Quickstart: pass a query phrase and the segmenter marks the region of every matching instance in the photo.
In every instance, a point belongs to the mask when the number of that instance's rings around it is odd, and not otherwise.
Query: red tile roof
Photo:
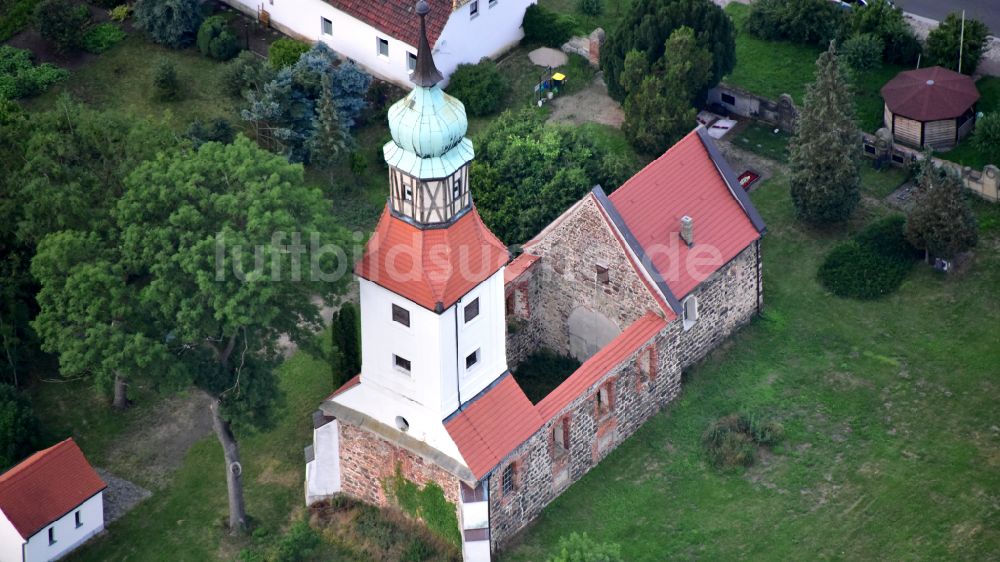
[[[571,375],[537,404],[537,411],[543,420],[547,420],[558,413],[577,398],[587,392],[607,373],[646,344],[666,326],[666,321],[654,312],[648,312],[643,317],[637,320],[611,342],[587,360]]]
[[[324,0],[331,6],[413,47],[417,47],[419,40],[419,18],[415,13],[416,0]],[[432,8],[426,17],[429,44],[434,45],[444,28],[452,12],[453,0],[427,0]]]
[[[338,395],[343,393],[358,385],[361,381],[361,375],[359,374],[351,378],[338,388],[331,394],[327,398],[327,400],[331,399]]]
[[[59,519],[107,487],[90,465],[71,437],[56,445],[36,453],[0,476],[0,509],[22,537],[27,540],[48,524]]]
[[[432,311],[439,305],[447,309],[469,291],[498,271],[509,259],[509,254],[504,244],[491,233],[474,207],[447,228],[420,229],[394,216],[386,208],[361,260],[356,264],[355,273]]]
[[[465,461],[477,479],[481,478],[495,467],[511,452],[535,433],[543,423],[539,414],[511,375],[507,374],[496,384],[458,414],[446,422],[446,428],[459,449]]]
[[[918,121],[932,121],[959,117],[973,106],[980,96],[972,78],[939,66],[901,72],[882,87],[881,92],[886,104],[892,112]]]
[[[609,199],[670,289],[679,298],[683,298],[701,282],[761,236],[738,197],[729,188],[707,147],[697,129],[690,133],[610,195]],[[686,215],[693,218],[694,246],[690,248],[679,238],[680,218]]]
[[[504,272],[504,282],[507,284],[516,279],[525,272],[529,270],[541,257],[526,253],[522,253],[507,265]]]

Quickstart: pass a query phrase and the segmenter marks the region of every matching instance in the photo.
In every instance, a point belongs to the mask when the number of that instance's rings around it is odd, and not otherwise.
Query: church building
[[[417,4],[421,30],[412,91],[387,113],[393,139],[383,147],[389,170],[388,204],[355,270],[360,286],[362,371],[323,401],[314,418],[314,443],[307,448],[306,501],[310,504],[340,493],[380,506],[394,502],[386,483],[399,475],[423,487],[434,482],[455,506],[465,561],[486,561],[556,497],[679,395],[682,371],[706,355],[762,310],[761,241],[765,225],[706,130],[697,128],[609,196],[598,185],[512,256],[481,220],[469,189],[470,166],[475,155],[462,102],[444,93],[426,34],[427,3]],[[583,364],[536,404],[530,401],[511,373],[522,359],[541,348],[575,356]]]

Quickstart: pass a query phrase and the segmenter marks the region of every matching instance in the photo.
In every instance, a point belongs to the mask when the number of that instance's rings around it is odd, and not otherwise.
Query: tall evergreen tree
[[[829,49],[817,59],[815,81],[807,87],[804,103],[790,147],[790,173],[791,195],[798,217],[805,222],[817,225],[841,222],[849,217],[860,200],[860,172],[859,167],[860,133],[855,121],[853,101],[847,77],[838,60],[835,43],[831,42]]]
[[[346,302],[334,316],[332,330],[334,344],[336,348],[336,354],[339,359],[337,366],[338,373],[334,373],[335,382],[342,382],[359,373],[361,368],[361,362],[358,311],[354,303]]]
[[[332,88],[329,83],[325,83],[317,106],[313,133],[309,143],[310,160],[314,163],[329,170],[332,182],[333,176],[332,165],[343,155],[350,145],[352,139],[349,130],[344,124],[334,98]]]
[[[959,178],[950,173],[934,169],[932,164],[928,163],[919,180],[919,188],[912,208],[907,218],[906,229],[907,239],[916,247],[925,251],[925,258],[932,256],[946,258],[950,258],[975,246],[978,241],[978,226],[971,208],[963,195],[963,187]]]

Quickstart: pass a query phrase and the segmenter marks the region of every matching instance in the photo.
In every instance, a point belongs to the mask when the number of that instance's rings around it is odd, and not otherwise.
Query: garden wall
[[[718,106],[725,109],[728,113],[757,120],[771,124],[789,133],[794,132],[798,111],[790,95],[782,94],[777,101],[772,100],[723,83],[709,90],[707,97],[708,106]]]

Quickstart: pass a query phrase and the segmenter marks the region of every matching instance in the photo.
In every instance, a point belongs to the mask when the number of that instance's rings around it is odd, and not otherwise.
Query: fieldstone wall
[[[364,429],[345,423],[340,423],[340,452],[342,487],[343,493],[367,503],[382,507],[394,505],[393,499],[387,497],[383,482],[395,477],[397,465],[405,478],[421,486],[434,481],[441,487],[447,500],[458,506],[460,486],[458,478],[431,462]]]
[[[542,301],[541,286],[542,273],[535,274],[542,266],[538,261],[516,278],[505,284],[505,294],[507,318],[507,326],[506,347],[508,368],[513,370],[529,355],[539,348],[544,326],[543,315],[535,313],[533,304]]]
[[[535,348],[543,346],[560,353],[568,353],[570,349],[569,317],[577,307],[583,307],[602,315],[616,324],[621,331],[649,311],[659,309],[658,304],[634,268],[606,222],[592,196],[588,195],[525,247],[528,252],[542,258],[534,265],[529,289],[531,321],[538,324],[530,332]]]

